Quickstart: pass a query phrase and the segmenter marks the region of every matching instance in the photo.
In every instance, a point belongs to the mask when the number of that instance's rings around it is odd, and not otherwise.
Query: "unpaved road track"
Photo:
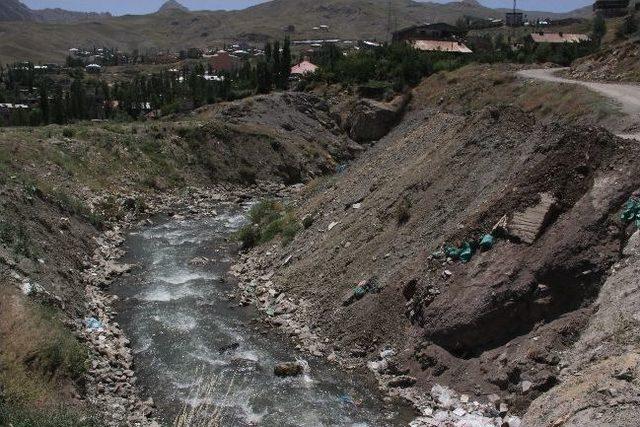
[[[555,73],[565,68],[552,68],[550,69],[535,69],[518,71],[518,75],[523,77],[537,80],[557,83],[583,85],[589,89],[613,100],[620,104],[621,110],[632,118],[633,124],[640,128],[640,85],[612,83],[600,83],[569,79],[556,76]],[[614,131],[620,137],[640,140],[640,133],[622,133]]]

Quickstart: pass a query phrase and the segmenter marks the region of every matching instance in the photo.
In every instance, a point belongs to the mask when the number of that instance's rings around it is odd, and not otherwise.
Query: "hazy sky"
[[[30,7],[36,9],[59,7],[69,10],[111,12],[118,15],[127,13],[138,14],[151,12],[158,9],[165,0],[21,0]],[[518,6],[527,10],[567,11],[592,3],[592,0],[518,0]],[[260,3],[265,0],[184,0],[180,2],[192,10],[211,9],[241,9],[254,4]],[[512,0],[479,0],[484,4],[491,7],[512,7]],[[443,4],[448,0],[435,0]]]

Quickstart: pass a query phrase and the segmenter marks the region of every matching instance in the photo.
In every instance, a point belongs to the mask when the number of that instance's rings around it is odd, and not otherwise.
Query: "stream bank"
[[[136,361],[136,373],[142,394],[151,396],[157,408],[156,418],[164,425],[173,423],[178,426],[209,425],[212,419],[215,425],[260,426],[385,426],[406,425],[412,414],[394,408],[384,401],[376,386],[359,373],[342,371],[318,359],[305,360],[305,355],[293,348],[287,338],[276,334],[262,324],[254,307],[240,305],[235,299],[235,282],[224,279],[239,247],[230,237],[244,222],[248,204],[219,202],[208,216],[161,218],[152,225],[139,227],[130,232],[124,246],[126,250],[125,263],[137,266],[131,273],[112,285],[110,291],[118,297],[116,319],[131,340],[131,349]],[[299,377],[279,378],[274,375],[274,366],[281,362],[298,360],[306,369]]]

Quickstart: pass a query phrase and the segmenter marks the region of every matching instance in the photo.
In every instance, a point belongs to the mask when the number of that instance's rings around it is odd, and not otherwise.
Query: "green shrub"
[[[289,244],[298,232],[302,229],[302,225],[297,221],[293,212],[278,201],[270,200],[265,200],[252,207],[248,215],[251,222],[239,230],[237,237],[242,243],[243,249],[249,249],[257,245],[268,242],[279,236],[281,237],[283,246]]]
[[[32,259],[35,255],[35,250],[28,233],[21,224],[17,224],[4,220],[0,220],[0,243],[1,243],[12,249],[15,254],[24,256]]]
[[[405,196],[398,205],[396,209],[396,213],[397,221],[398,225],[404,225],[409,221],[410,217],[410,210],[412,205],[410,200]]]
[[[67,127],[63,129],[62,133],[63,137],[68,138],[73,138],[75,134],[75,131],[71,128]]]

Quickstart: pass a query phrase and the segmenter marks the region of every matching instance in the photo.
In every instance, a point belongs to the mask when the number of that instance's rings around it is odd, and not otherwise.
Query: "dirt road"
[[[609,129],[619,136],[624,138],[640,140],[640,85],[611,83],[603,83],[583,81],[563,78],[555,75],[556,72],[563,70],[563,68],[553,68],[551,69],[538,69],[524,70],[517,72],[520,76],[531,79],[564,84],[573,84],[585,86],[591,90],[611,99],[620,104],[621,110],[629,116],[629,122],[625,123],[625,130],[615,129]]]

